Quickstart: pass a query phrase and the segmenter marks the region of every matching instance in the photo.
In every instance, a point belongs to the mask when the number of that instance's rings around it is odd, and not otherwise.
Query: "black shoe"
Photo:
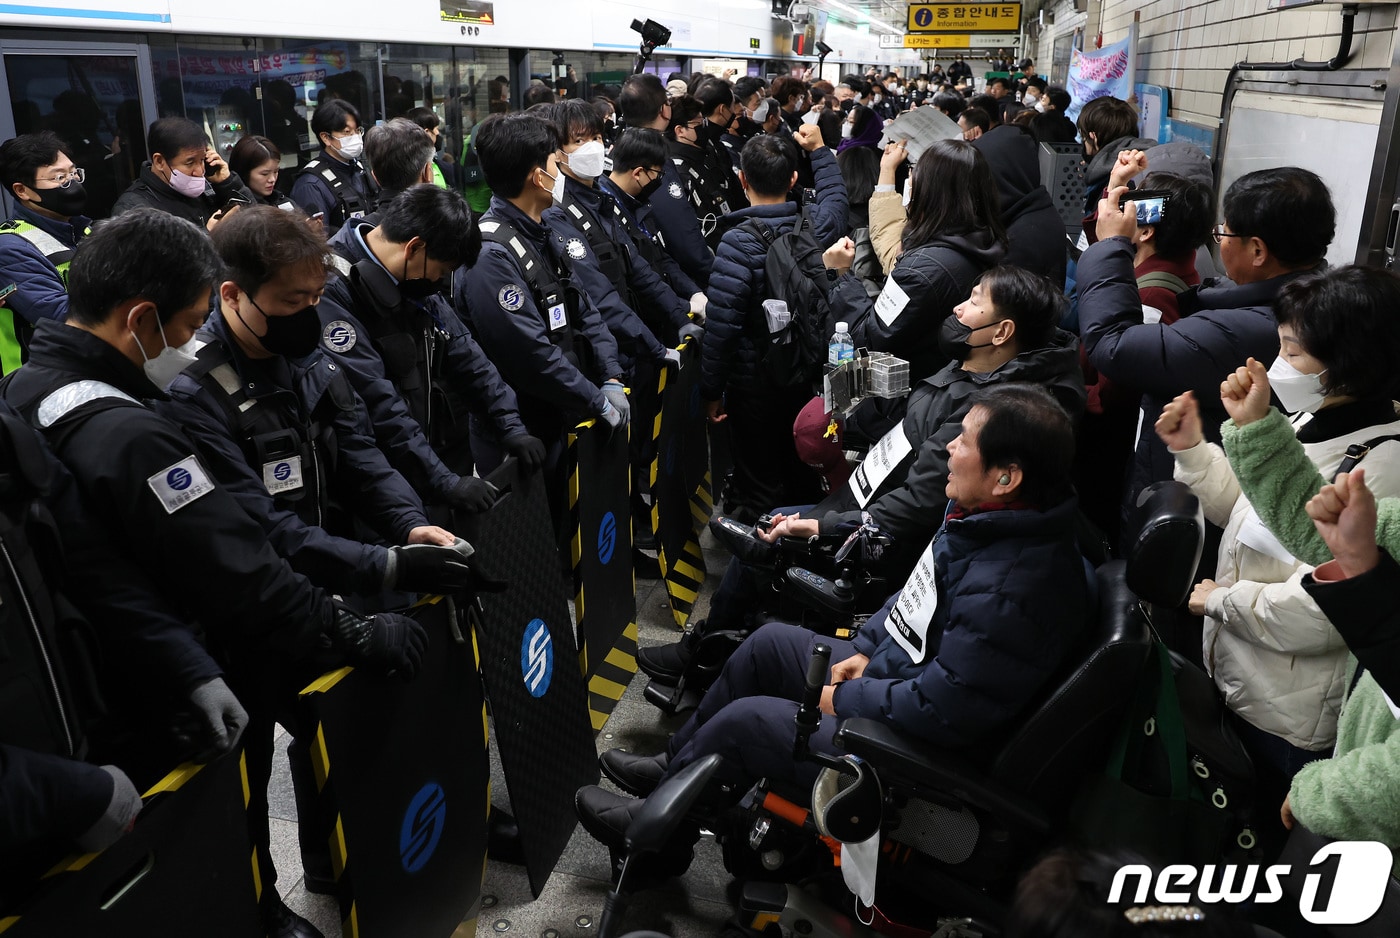
[[[619,795],[595,785],[580,787],[575,796],[576,812],[583,827],[595,839],[611,849],[620,850],[624,848],[627,830],[632,820],[640,810],[645,799]]]
[[[487,853],[489,858],[498,862],[524,866],[525,857],[517,821],[512,814],[491,805],[488,816],[488,830]]]
[[[736,515],[726,515],[717,517],[709,522],[710,530],[720,545],[731,552],[741,562],[761,566],[770,567],[776,564],[780,555],[779,549],[776,544],[763,541],[758,535],[751,521],[740,521]]]
[[[307,892],[320,895],[334,896],[336,892],[336,885],[334,879],[304,869],[303,884]]]
[[[665,774],[670,755],[663,753],[652,756],[637,755],[616,747],[599,755],[599,765],[604,775],[630,794],[644,798],[656,788]]]
[[[291,910],[281,899],[275,891],[269,889],[265,895],[262,905],[262,912],[268,938],[324,938],[323,934],[311,923]]]
[[[705,625],[705,620],[700,620],[676,642],[664,645],[639,648],[637,655],[638,668],[651,678],[665,684],[675,685],[680,679],[694,653]]]

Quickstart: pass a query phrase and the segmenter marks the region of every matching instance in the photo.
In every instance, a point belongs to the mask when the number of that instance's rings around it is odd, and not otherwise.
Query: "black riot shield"
[[[680,348],[681,367],[663,369],[658,381],[662,402],[660,419],[655,423],[656,443],[652,470],[653,528],[657,538],[662,573],[677,626],[684,627],[706,575],[697,533],[708,518],[708,444],[704,411],[699,390],[699,353],[697,345],[690,341]]]

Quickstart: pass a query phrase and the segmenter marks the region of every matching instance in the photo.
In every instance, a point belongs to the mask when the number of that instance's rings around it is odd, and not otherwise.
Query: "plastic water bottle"
[[[837,322],[834,334],[829,343],[828,358],[828,363],[834,366],[854,359],[854,346],[847,322]]]

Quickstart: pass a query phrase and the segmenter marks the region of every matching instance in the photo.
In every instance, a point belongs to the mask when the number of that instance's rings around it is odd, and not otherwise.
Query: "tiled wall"
[[[1336,53],[1342,24],[1341,6],[1328,5],[1269,12],[1267,0],[1105,0],[1100,24],[1100,0],[1088,0],[1086,12],[1075,13],[1073,0],[1059,0],[1045,6],[1055,13],[1055,23],[1043,29],[1034,58],[1049,62],[1054,37],[1083,23],[1089,46],[1101,25],[1106,44],[1123,39],[1136,12],[1139,16],[1138,81],[1168,86],[1172,93],[1172,117],[1213,127],[1219,118],[1223,89],[1229,69],[1238,61],[1279,62],[1300,58],[1326,61]],[[1389,68],[1400,6],[1362,6],[1355,18],[1351,68]]]

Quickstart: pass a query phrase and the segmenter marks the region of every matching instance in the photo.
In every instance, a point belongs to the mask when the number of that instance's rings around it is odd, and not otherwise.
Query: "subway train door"
[[[0,104],[0,139],[34,131],[51,130],[64,140],[75,163],[86,172],[85,187],[89,195],[86,214],[97,219],[109,215],[116,198],[139,173],[145,158],[145,129],[156,115],[149,51],[145,44],[113,42],[39,41],[0,37],[0,74],[8,90],[8,108]]]

